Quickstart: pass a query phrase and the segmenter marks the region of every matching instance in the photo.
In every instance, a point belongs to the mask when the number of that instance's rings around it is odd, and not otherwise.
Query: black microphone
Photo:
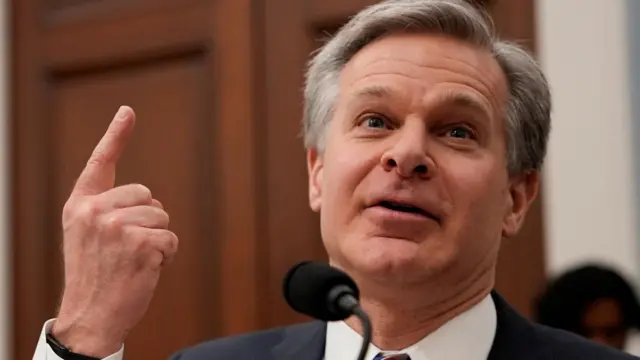
[[[370,320],[367,314],[361,307],[359,303],[359,291],[354,281],[344,272],[327,264],[308,261],[299,263],[291,268],[284,277],[283,286],[284,297],[291,308],[298,312],[323,321],[336,321],[343,320],[352,315],[358,317],[362,324],[363,332],[363,340],[358,358],[360,360],[365,358],[371,340],[372,328]]]

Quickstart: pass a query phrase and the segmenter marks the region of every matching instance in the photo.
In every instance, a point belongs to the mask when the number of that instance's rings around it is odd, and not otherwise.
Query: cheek
[[[371,169],[371,160],[361,156],[363,152],[343,146],[337,146],[333,144],[325,149],[325,160],[323,171],[320,217],[320,226],[322,238],[327,252],[331,258],[339,263],[343,261],[341,248],[346,244],[340,240],[350,233],[351,225],[357,217],[361,210],[362,202],[357,196],[359,187]]]
[[[323,171],[322,194],[322,211],[324,217],[333,218],[337,217],[344,218],[346,212],[353,212],[361,206],[356,196],[358,187],[366,177],[370,171],[373,163],[378,163],[369,158],[360,155],[367,153],[355,149],[351,149],[343,144],[337,143],[326,149],[324,166]]]
[[[447,162],[458,166],[443,169],[442,173],[446,178],[444,182],[453,205],[452,224],[455,230],[462,233],[473,234],[474,239],[466,239],[470,241],[479,241],[478,236],[484,241],[490,241],[493,236],[498,241],[501,231],[507,190],[506,174],[502,177],[503,171],[497,167],[501,165],[493,162],[472,162],[467,163],[458,161],[459,162]]]

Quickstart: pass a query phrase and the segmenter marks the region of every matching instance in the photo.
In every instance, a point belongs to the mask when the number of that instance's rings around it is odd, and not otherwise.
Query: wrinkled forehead
[[[461,105],[473,105],[486,110],[498,116],[502,114],[508,100],[508,87],[504,73],[498,63],[489,51],[450,37],[428,34],[393,34],[370,43],[353,56],[341,72],[339,82],[341,98],[350,98],[364,96],[381,98],[386,89],[391,89],[388,83],[396,83],[396,92],[405,92],[404,96],[410,96],[416,87],[425,92],[442,91],[446,93],[442,100],[453,100]],[[406,84],[412,84],[410,89]]]

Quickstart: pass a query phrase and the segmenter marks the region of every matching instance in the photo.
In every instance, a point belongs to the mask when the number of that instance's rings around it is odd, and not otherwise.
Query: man
[[[368,360],[382,351],[396,351],[414,360],[547,359],[629,359],[627,355],[566,333],[534,325],[521,318],[492,289],[500,241],[517,233],[536,194],[550,126],[550,96],[545,78],[532,58],[518,47],[494,40],[488,18],[463,0],[388,0],[359,13],[313,58],[306,79],[304,128],[308,162],[310,207],[320,213],[322,238],[332,264],[350,274],[360,287],[362,304],[371,317],[374,333]],[[126,107],[117,116],[90,159],[64,209],[65,290],[58,318],[45,323],[35,359],[59,359],[52,348],[63,346],[76,353],[100,358],[121,359],[127,333],[141,318],[151,298],[162,264],[175,253],[177,239],[167,228],[167,215],[145,187],[134,185],[112,188],[116,161],[131,131],[134,114]],[[316,322],[208,342],[176,353],[175,360],[234,359],[304,359],[355,360],[360,344],[359,326],[354,319],[326,324]]]

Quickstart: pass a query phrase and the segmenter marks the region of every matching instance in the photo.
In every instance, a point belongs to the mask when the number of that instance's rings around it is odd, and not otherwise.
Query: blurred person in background
[[[547,288],[539,297],[536,302],[534,311],[537,321],[544,325],[572,332],[594,341],[622,350],[628,350],[630,336],[640,328],[640,306],[631,285],[616,270],[600,265],[590,264],[573,269],[564,273],[549,284]]]

